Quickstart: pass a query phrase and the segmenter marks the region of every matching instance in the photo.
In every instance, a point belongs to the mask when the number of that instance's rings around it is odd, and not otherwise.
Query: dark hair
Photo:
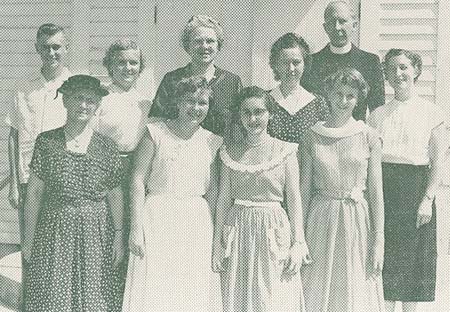
[[[60,26],[56,25],[52,23],[48,23],[41,25],[38,30],[36,36],[36,40],[38,41],[41,37],[46,36],[52,36],[60,32],[63,32],[64,34],[64,28]]]
[[[241,117],[240,119],[240,114],[242,103],[246,100],[250,98],[256,98],[263,99],[266,108],[271,115],[276,111],[277,105],[273,97],[266,91],[259,87],[255,86],[250,86],[242,89],[235,97],[232,106],[230,107],[231,113],[232,123],[237,124],[242,128]]]
[[[395,57],[402,55],[406,56],[410,61],[413,67],[417,70],[417,74],[415,78],[414,77],[414,81],[415,83],[420,75],[421,75],[422,71],[422,59],[420,55],[411,51],[405,49],[401,49],[393,48],[388,51],[385,56],[383,62],[383,67],[385,75],[386,78],[387,76],[387,71],[389,63],[390,60]]]
[[[271,48],[269,60],[270,67],[271,67],[274,74],[274,78],[277,80],[279,79],[279,75],[276,70],[276,64],[280,54],[281,50],[285,49],[294,48],[298,47],[302,53],[304,65],[304,73],[309,72],[311,65],[311,58],[309,45],[307,43],[302,37],[294,33],[290,32],[285,34],[276,40],[273,44]]]
[[[173,116],[173,118],[178,118],[178,109],[177,104],[180,99],[189,94],[207,94],[210,102],[211,98],[211,93],[212,91],[207,81],[204,77],[200,76],[193,76],[188,78],[184,78],[178,82],[175,86],[173,95],[170,100],[168,110],[170,111],[168,116]]]
[[[353,68],[346,67],[339,70],[325,78],[323,82],[323,89],[327,97],[331,91],[336,85],[338,83],[349,86],[358,90],[358,102],[365,100],[369,91],[369,86],[368,84],[360,72]]]
[[[125,38],[124,39],[120,39],[111,44],[108,49],[103,59],[103,65],[107,68],[109,76],[112,76],[111,66],[114,60],[116,52],[120,51],[129,50],[138,50],[140,55],[140,64],[139,73],[141,73],[145,67],[145,61],[141,50],[135,41]]]

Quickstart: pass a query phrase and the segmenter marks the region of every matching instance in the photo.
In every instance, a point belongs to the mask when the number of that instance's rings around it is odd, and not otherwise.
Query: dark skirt
[[[385,253],[384,258],[383,281],[385,300],[393,301],[416,302],[434,301],[435,297],[437,251],[436,237],[436,209],[434,201],[432,207],[432,218],[430,222],[417,229],[416,224],[418,208],[425,194],[428,181],[428,166],[418,166],[403,164],[382,163],[383,175],[383,184],[385,211]]]

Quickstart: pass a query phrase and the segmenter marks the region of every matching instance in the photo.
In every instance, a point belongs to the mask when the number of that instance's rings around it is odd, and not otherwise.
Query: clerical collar
[[[345,46],[341,47],[337,47],[333,46],[330,42],[330,51],[335,54],[345,54],[351,51],[352,46],[351,42],[348,42]]]

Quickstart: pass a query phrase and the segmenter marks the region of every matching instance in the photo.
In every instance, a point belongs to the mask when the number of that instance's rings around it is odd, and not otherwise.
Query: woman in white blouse
[[[436,211],[434,200],[440,177],[442,160],[445,153],[445,145],[443,141],[444,115],[436,105],[418,96],[415,84],[421,72],[422,62],[420,56],[407,50],[392,49],[386,54],[384,63],[386,78],[395,91],[395,98],[385,105],[378,108],[371,114],[368,120],[369,124],[378,129],[383,139],[382,167],[383,171],[383,186],[385,206],[385,259],[383,273],[383,284],[386,303],[386,311],[395,311],[395,301],[402,302],[403,311],[416,311],[417,302],[434,301],[436,278]]]
[[[146,99],[138,91],[135,84],[144,68],[144,63],[142,51],[134,41],[127,39],[121,39],[110,45],[103,60],[103,65],[107,68],[108,74],[112,81],[108,87],[109,95],[105,97],[100,106],[93,121],[93,128],[99,132],[111,138],[117,143],[124,168],[124,177],[122,181],[122,189],[124,196],[124,214],[125,216],[123,232],[124,240],[128,241],[129,223],[129,191],[131,169],[131,165],[133,157],[133,152],[143,134],[148,119],[147,115],[150,109],[151,101]],[[119,293],[123,293],[125,282],[127,263],[127,257],[126,257],[119,273],[117,271],[117,286],[120,290]],[[122,296],[117,296],[117,300],[121,301]],[[119,307],[122,302],[118,302]]]

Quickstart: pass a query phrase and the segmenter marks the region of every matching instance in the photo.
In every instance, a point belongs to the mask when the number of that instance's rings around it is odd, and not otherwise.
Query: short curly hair
[[[124,38],[125,39],[120,39],[111,44],[108,49],[103,59],[103,65],[107,70],[110,77],[112,76],[112,71],[111,67],[113,63],[115,56],[116,52],[120,51],[129,50],[138,50],[140,54],[140,63],[139,74],[143,71],[145,67],[145,60],[142,51],[136,42],[130,39]]]
[[[386,79],[387,77],[387,70],[389,63],[390,60],[395,57],[402,55],[406,56],[410,61],[413,67],[417,70],[417,74],[415,78],[414,77],[414,82],[416,82],[421,74],[422,72],[422,59],[420,55],[409,50],[403,49],[393,48],[388,51],[385,56],[383,62],[383,67]]]
[[[169,105],[167,109],[170,113],[168,114],[174,118],[178,118],[178,109],[177,105],[180,100],[185,96],[190,94],[195,95],[202,95],[206,94],[210,103],[212,99],[212,91],[207,81],[204,77],[195,75],[191,77],[181,79],[175,86],[173,95],[170,100]]]
[[[269,63],[274,75],[275,80],[279,80],[279,74],[276,69],[277,62],[280,55],[280,53],[283,49],[287,49],[294,48],[298,47],[302,53],[304,65],[304,70],[303,74],[309,72],[311,65],[311,57],[309,45],[307,43],[302,37],[294,33],[290,32],[283,35],[274,42],[271,48],[269,60]]]
[[[335,88],[338,83],[349,86],[358,90],[358,102],[366,100],[369,90],[369,86],[361,73],[357,70],[353,68],[346,67],[339,70],[325,78],[323,82],[323,89],[328,98],[329,93]]]
[[[223,46],[224,40],[224,35],[222,27],[218,21],[206,15],[194,15],[189,19],[182,32],[181,37],[181,43],[183,48],[186,52],[188,51],[192,33],[196,28],[203,27],[210,28],[214,30],[216,34],[218,41],[218,48],[220,51]]]

